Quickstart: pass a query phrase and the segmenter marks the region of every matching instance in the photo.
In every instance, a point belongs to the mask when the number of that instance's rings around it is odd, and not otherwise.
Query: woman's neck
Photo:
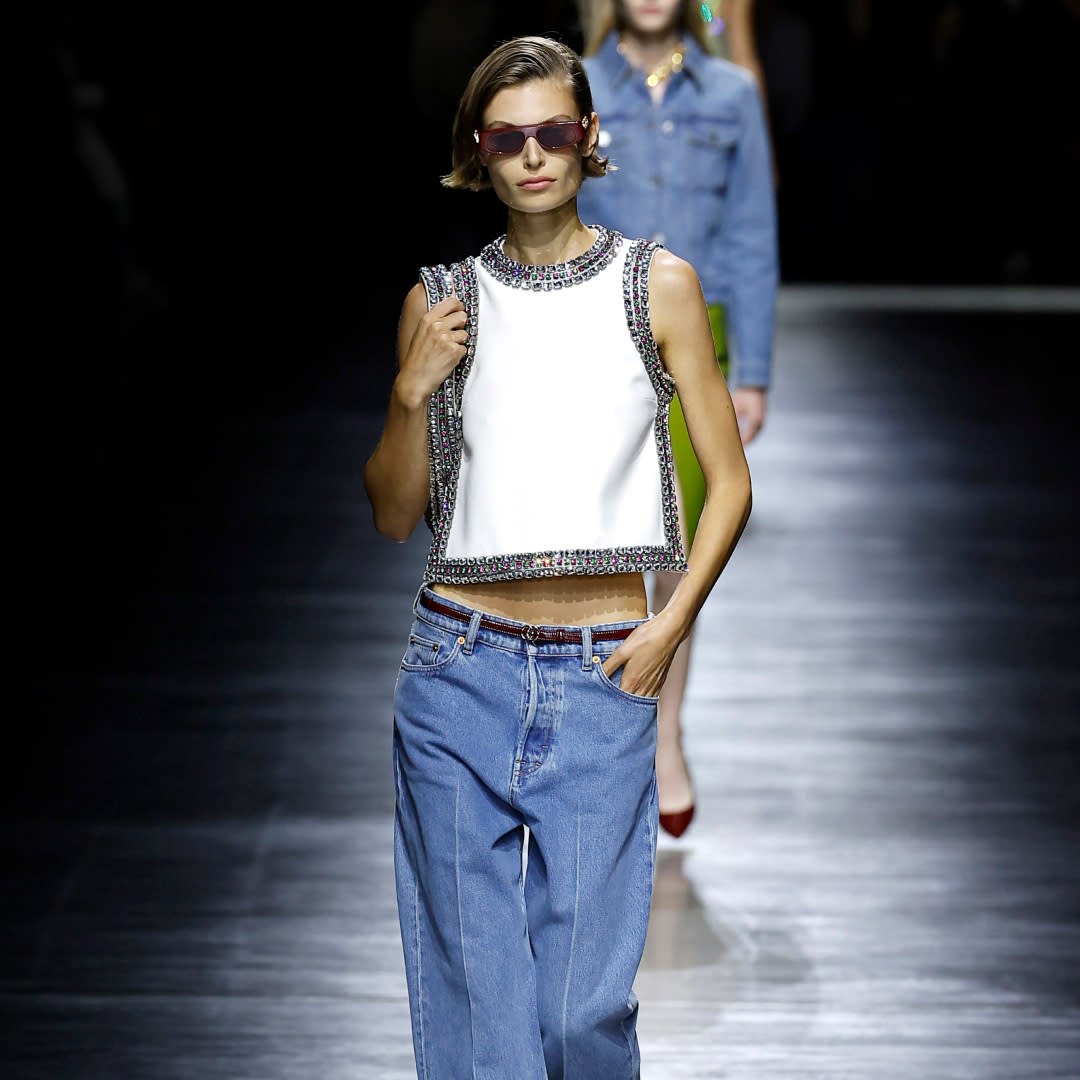
[[[514,261],[530,265],[548,265],[570,261],[585,253],[595,242],[595,234],[580,220],[575,209],[569,213],[524,213],[513,211],[509,212],[506,236],[503,247],[505,254]]]
[[[646,34],[627,28],[619,34],[619,50],[632,66],[649,71],[669,61],[672,55],[682,44],[683,34],[675,27],[667,31],[655,34]]]

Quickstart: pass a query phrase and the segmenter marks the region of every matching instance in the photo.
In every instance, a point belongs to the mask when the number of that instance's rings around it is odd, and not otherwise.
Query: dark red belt
[[[490,616],[482,615],[478,625],[483,628],[517,636],[531,643],[581,644],[583,638],[581,630],[570,627],[546,627],[527,624],[506,622]],[[470,623],[471,616],[422,592],[419,600],[420,606],[432,611],[452,618],[466,624]],[[594,629],[591,633],[591,641],[623,640],[633,632],[633,626],[624,628]]]

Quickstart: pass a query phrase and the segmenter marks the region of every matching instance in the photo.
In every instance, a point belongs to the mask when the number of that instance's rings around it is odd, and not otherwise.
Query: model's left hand
[[[745,447],[756,437],[763,425],[766,412],[766,389],[758,387],[737,387],[730,392],[738,423],[742,443]]]
[[[603,671],[610,678],[621,666],[623,670],[619,686],[628,693],[648,697],[658,697],[681,638],[661,611],[654,617],[638,626],[622,643],[603,664]]]

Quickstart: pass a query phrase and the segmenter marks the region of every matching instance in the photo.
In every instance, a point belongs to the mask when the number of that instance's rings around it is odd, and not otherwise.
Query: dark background
[[[19,513],[11,575],[26,663],[47,668],[60,625],[95,627],[93,648],[105,648],[159,567],[197,559],[191,522],[230,514],[219,479],[239,450],[221,418],[283,410],[317,393],[328,365],[355,372],[356,409],[380,408],[390,385],[397,309],[420,264],[458,259],[502,229],[503,217],[493,196],[443,190],[453,109],[472,65],[496,42],[512,34],[546,32],[581,45],[573,3],[219,4],[148,2],[4,5],[0,18],[4,103],[0,226],[10,308],[6,354],[10,490]],[[779,170],[781,268],[783,283],[1076,285],[1080,140],[1075,110],[1080,11],[1078,0],[914,0],[910,2],[761,0],[758,28]]]
[[[518,32],[577,33],[569,4],[500,0],[402,4],[86,3],[0,3],[0,228],[8,623],[8,688],[0,778],[0,1069],[3,1080],[335,1080],[348,1074],[380,1080],[409,1050],[393,902],[391,727],[394,678],[427,545],[423,527],[402,547],[375,533],[360,479],[390,388],[397,311],[421,264],[463,258],[504,225],[494,198],[442,189],[451,114],[471,66],[499,39]],[[717,597],[687,718],[704,831],[658,873],[665,910],[652,961],[668,1051],[735,1077],[886,1076],[991,1080],[1079,1076],[1080,718],[1075,403],[1069,392],[1078,334],[1076,69],[1080,2],[757,0],[780,182],[782,276],[785,284],[1018,285],[1045,298],[951,310],[861,308],[807,291],[784,298],[768,430],[751,447],[755,512]],[[522,446],[521,471],[543,466],[543,447]],[[1074,287],[1051,305],[1045,285]]]

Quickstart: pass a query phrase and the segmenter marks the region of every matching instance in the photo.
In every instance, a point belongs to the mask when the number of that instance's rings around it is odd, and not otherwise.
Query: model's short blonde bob
[[[523,36],[506,41],[496,47],[474,71],[459,102],[452,133],[452,171],[441,178],[443,186],[478,191],[492,186],[473,134],[483,126],[483,112],[493,96],[500,90],[533,81],[553,79],[564,81],[574,97],[577,116],[590,117],[593,112],[591,89],[579,56],[570,48],[557,40],[542,36]],[[608,159],[597,154],[595,149],[581,160],[585,177],[603,177],[609,169]]]

